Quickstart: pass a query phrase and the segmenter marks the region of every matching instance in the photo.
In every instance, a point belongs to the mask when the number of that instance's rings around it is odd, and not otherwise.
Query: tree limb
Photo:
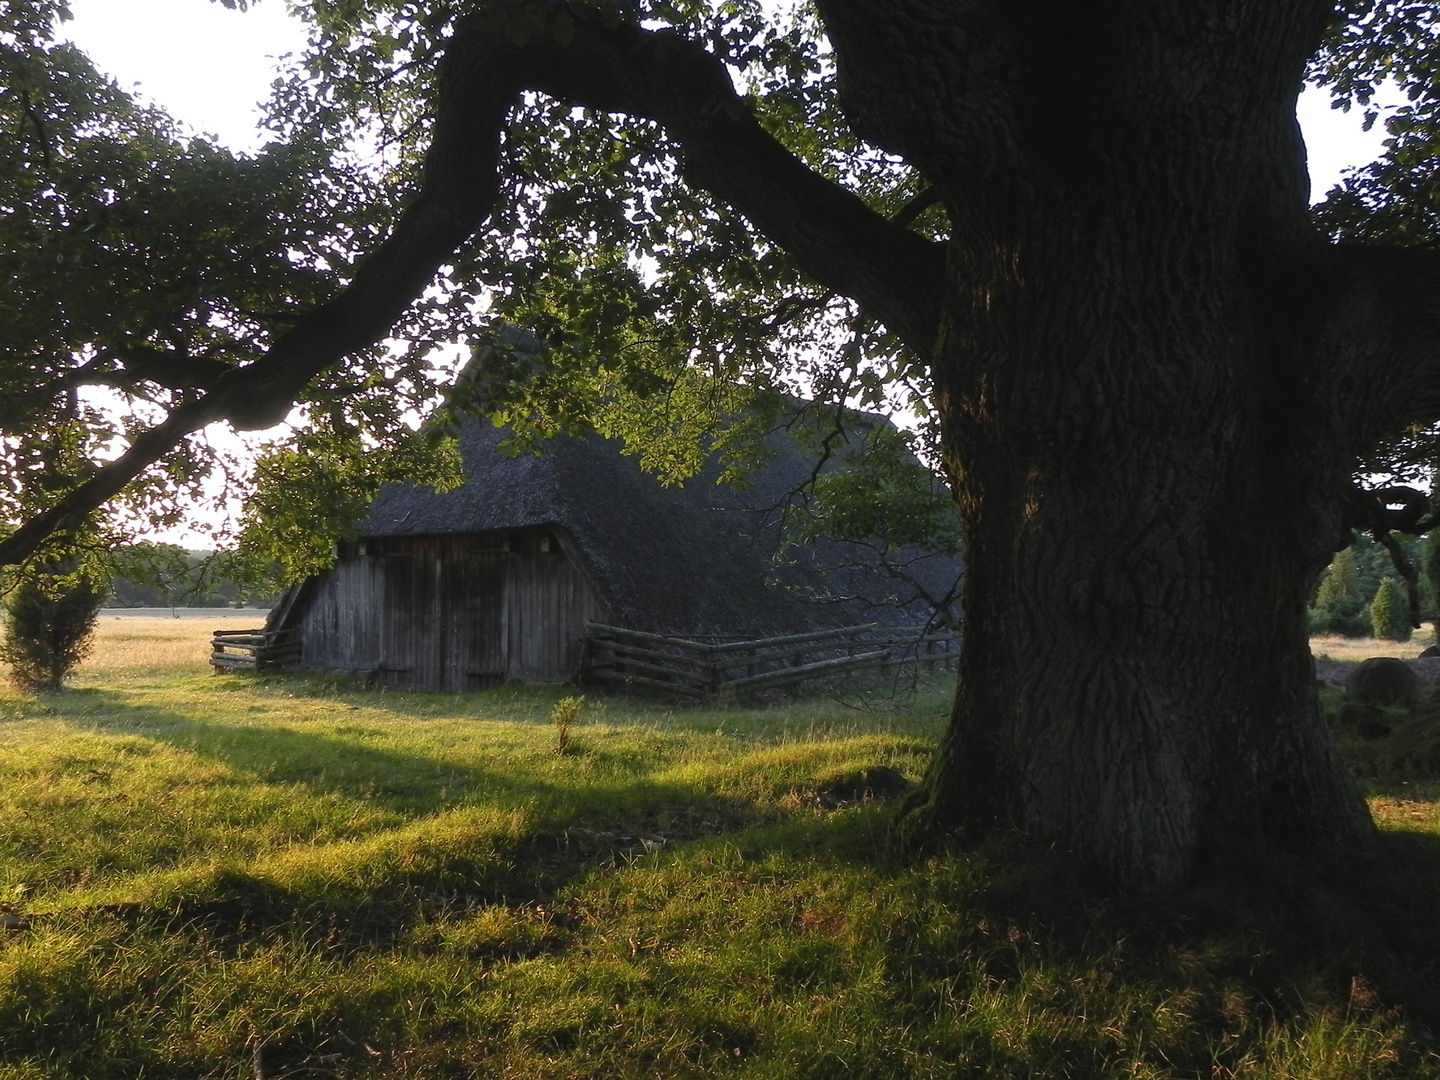
[[[87,515],[116,495],[132,480],[174,448],[188,435],[220,417],[213,411],[213,397],[179,406],[162,422],[138,435],[124,454],[94,471],[89,478],[68,493],[52,507],[30,518],[18,529],[0,541],[0,565],[16,565],[31,556],[49,536],[56,532],[73,528]]]
[[[498,154],[506,114],[524,91],[539,91],[571,103],[656,120],[683,148],[683,175],[745,214],[760,231],[792,254],[819,283],[857,300],[922,355],[928,354],[938,323],[944,248],[888,221],[847,190],[814,173],[765,132],[736,93],[722,64],[702,48],[672,32],[602,26],[589,14],[542,0],[533,6],[552,23],[561,12],[573,14],[573,30],[538,34],[519,45],[490,9],[459,24],[443,61],[436,125],[419,196],[402,216],[390,238],[360,265],[352,285],[285,334],[266,357],[221,379],[225,414],[239,427],[264,427],[279,421],[304,383],[338,359],[381,338],[429,282],[438,266],[483,223],[498,197]]]
[[[520,50],[526,89],[540,91],[560,100],[655,121],[682,147],[682,176],[742,213],[762,234],[790,253],[819,284],[853,299],[921,355],[929,355],[937,329],[943,278],[944,247],[886,219],[849,191],[814,172],[766,132],[734,89],[724,65],[700,46],[672,31],[649,31],[624,24],[609,29],[576,10],[576,27],[563,35],[538,37]],[[467,28],[457,29],[455,47],[473,49],[475,65],[502,64],[510,51],[488,35]],[[546,3],[550,12],[564,8]]]
[[[1344,497],[1342,523],[1346,529],[1363,528],[1388,551],[1393,565],[1402,578],[1407,595],[1410,623],[1418,629],[1422,618],[1418,573],[1412,561],[1392,533],[1397,531],[1411,535],[1422,535],[1440,522],[1427,516],[1431,498],[1416,489],[1401,485],[1370,491],[1352,484]]]
[[[1340,415],[1355,418],[1349,428],[1358,438],[1357,452],[1367,452],[1376,442],[1413,424],[1426,424],[1440,419],[1440,250],[1372,247],[1344,244],[1334,247],[1332,257],[1338,278],[1325,337],[1325,351],[1336,357],[1334,399]]]

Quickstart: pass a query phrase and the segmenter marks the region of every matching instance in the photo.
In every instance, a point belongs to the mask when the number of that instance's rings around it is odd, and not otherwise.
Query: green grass
[[[690,709],[591,697],[559,747],[553,715],[563,691],[513,689],[459,696],[361,692],[319,680],[211,678],[180,667],[115,676],[98,668],[62,695],[0,698],[0,1033],[0,1078],[377,1077],[1094,1077],[1440,1077],[1434,1029],[1440,1029],[1440,788],[1375,793],[1386,829],[1380,849],[1359,864],[1282,867],[1258,884],[1244,875],[1158,904],[1105,901],[1056,856],[1013,842],[907,860],[889,842],[885,804],[835,797],[860,770],[882,764],[918,778],[946,712],[942,685],[894,702],[797,702],[765,709]]]

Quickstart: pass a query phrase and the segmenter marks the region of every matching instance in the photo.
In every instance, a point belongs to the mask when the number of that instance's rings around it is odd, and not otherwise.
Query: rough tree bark
[[[1079,853],[1112,879],[1145,888],[1170,887],[1215,860],[1281,843],[1366,840],[1373,826],[1322,722],[1306,634],[1305,605],[1342,532],[1344,484],[1366,442],[1404,418],[1380,389],[1403,358],[1434,379],[1433,348],[1395,349],[1375,336],[1376,287],[1360,267],[1319,240],[1305,219],[1308,187],[1293,113],[1304,64],[1318,44],[1330,7],[1319,2],[1102,5],[1067,19],[1035,5],[971,4],[961,16],[920,3],[886,6],[821,0],[855,123],[869,139],[920,166],[944,196],[954,227],[933,377],[966,532],[966,640],[952,725],[909,822],[918,833],[1011,826]],[[1416,322],[1392,297],[1382,304],[1405,325]]]
[[[347,292],[82,490],[47,520],[0,542],[0,562],[22,557],[44,530],[113,493],[179,432],[224,415],[243,427],[265,422],[309,378],[377,328],[491,212],[497,139],[522,90],[655,120],[682,146],[684,179],[719,195],[827,287],[853,297],[931,362],[948,459],[963,514],[968,569],[965,642],[953,722],[906,825],[920,835],[1013,826],[1076,851],[1124,887],[1168,888],[1230,852],[1312,841],[1365,843],[1373,827],[1321,721],[1305,630],[1305,603],[1344,530],[1344,494],[1359,454],[1387,431],[1440,416],[1440,261],[1433,253],[1334,249],[1312,229],[1294,100],[1333,5],[1319,0],[1152,0],[1069,6],[1037,3],[821,0],[850,120],[864,137],[920,168],[945,202],[953,228],[948,244],[933,244],[885,220],[790,156],[750,116],[715,58],[669,33],[603,25],[579,9],[563,36],[534,35],[524,44],[484,30],[484,12],[458,27],[449,47],[423,191]]]

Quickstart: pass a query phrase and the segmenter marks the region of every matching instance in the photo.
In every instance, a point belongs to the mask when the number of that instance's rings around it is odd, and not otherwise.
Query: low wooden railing
[[[938,665],[959,656],[959,637],[949,630],[924,630],[911,627],[886,627],[875,624],[758,639],[699,640],[667,636],[589,622],[584,675],[593,682],[658,689],[699,700],[726,692],[746,694],[859,670],[909,664]]]
[[[259,671],[272,670],[298,664],[301,653],[301,643],[297,633],[292,630],[269,631],[261,629],[215,631],[212,636],[212,652],[209,662],[217,673],[228,670],[248,670]]]

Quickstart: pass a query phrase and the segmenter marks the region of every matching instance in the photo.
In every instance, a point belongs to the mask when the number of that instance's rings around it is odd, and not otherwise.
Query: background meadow
[[[573,689],[510,688],[454,696],[377,692],[313,677],[208,675],[209,630],[251,625],[249,614],[223,620],[103,618],[97,650],[62,694],[0,694],[0,1077],[852,1077],[1438,1077],[1440,788],[1422,781],[1369,783],[1383,837],[1375,850],[1338,864],[1219,868],[1208,885],[1165,900],[1104,901],[1064,857],[1000,838],[976,849],[898,852],[886,828],[897,775],[917,780],[947,716],[946,677],[917,686],[880,686],[759,706],[691,707],[589,695],[563,740],[551,716]]]

